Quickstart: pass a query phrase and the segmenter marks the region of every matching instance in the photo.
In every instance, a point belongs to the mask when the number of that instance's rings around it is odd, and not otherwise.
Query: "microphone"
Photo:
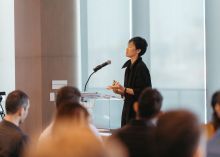
[[[105,62],[104,63],[97,66],[92,70],[95,72],[108,65],[111,64],[111,60],[109,60]]]
[[[85,86],[84,87],[84,93],[86,91],[86,87],[88,83],[89,80],[93,74],[105,66],[109,65],[110,63],[111,65],[111,60],[109,60],[105,62],[104,63],[99,65],[94,68],[92,73],[90,75],[86,82]]]

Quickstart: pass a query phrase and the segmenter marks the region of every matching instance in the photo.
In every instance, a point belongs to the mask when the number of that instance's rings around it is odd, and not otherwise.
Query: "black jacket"
[[[138,100],[139,97],[141,93],[145,88],[150,87],[151,87],[151,79],[149,71],[147,67],[144,62],[143,62],[141,57],[140,57],[134,62],[136,63],[131,64],[131,61],[129,60],[124,64],[122,68],[126,68],[125,72],[124,81],[124,87],[133,89],[134,93],[134,95],[125,94],[125,98],[124,103],[122,114],[121,126],[122,126],[128,123],[130,119],[135,118],[135,114],[133,108],[133,103]]]
[[[130,157],[154,157],[155,155],[155,150],[156,148],[154,142],[155,141],[154,138],[155,127],[150,121],[140,120],[131,120],[130,122],[123,127],[119,129],[114,132],[113,133],[112,137],[119,139],[122,144],[127,148],[129,156]]]

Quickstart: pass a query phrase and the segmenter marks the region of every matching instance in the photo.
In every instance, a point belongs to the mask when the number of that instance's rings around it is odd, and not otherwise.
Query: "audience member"
[[[161,115],[159,119],[158,118],[157,128],[155,134],[155,140],[157,144],[157,156],[160,157],[201,157],[202,155],[200,144],[200,135],[201,131],[200,128],[200,124],[196,116],[192,113],[188,111],[184,110],[179,110],[175,111],[170,111]]]
[[[207,157],[220,157],[220,148],[219,150],[220,146],[220,129],[218,129],[212,139],[209,140],[207,146]]]
[[[94,135],[89,126],[89,122],[88,121],[89,115],[86,109],[81,105],[77,103],[65,102],[60,105],[58,109],[52,130],[51,135],[45,138],[38,143],[37,148],[32,146],[32,149],[27,156],[38,157],[84,157],[124,157],[120,150],[116,149],[111,149],[116,143],[114,145],[106,144],[107,147],[105,148],[103,143]]]
[[[212,97],[211,104],[213,112],[212,115],[212,121],[211,121],[207,124],[205,126],[205,132],[208,139],[211,139],[215,133],[216,131],[220,126],[220,91],[218,91],[214,93]]]
[[[21,157],[23,154],[23,152],[27,143],[27,136],[19,127],[19,126],[26,118],[28,114],[29,106],[29,99],[27,95],[27,94],[22,91],[18,90],[16,90],[12,92],[7,96],[5,105],[6,111],[6,115],[2,121],[0,123],[0,156],[3,157]]]
[[[53,127],[52,126],[52,131],[54,131],[62,129],[68,129],[69,126],[76,126],[76,128],[82,127],[86,127],[90,128],[89,119],[89,114],[85,107],[76,102],[64,102],[66,103],[61,103],[61,104],[58,109],[56,115]],[[62,125],[62,127],[59,126]]]
[[[65,86],[61,88],[58,91],[56,98],[56,109],[59,110],[59,108],[61,105],[65,105],[69,103],[72,103],[74,106],[74,104],[79,105],[81,94],[79,90],[75,87],[69,86]],[[40,141],[45,138],[45,137],[50,136],[52,128],[54,124],[54,119],[50,124],[41,134],[39,139]],[[96,136],[100,139],[102,139],[101,138],[97,129],[91,124],[89,124],[90,126],[90,128]]]
[[[56,97],[56,108],[58,109],[60,105],[61,104],[68,101],[75,102],[79,102],[80,100],[80,96],[81,96],[80,92],[77,88],[70,86],[65,86],[59,89],[57,94]],[[41,133],[39,140],[40,140],[50,135],[52,127],[54,123],[54,121],[52,121],[48,127]]]
[[[151,120],[160,113],[160,111],[162,104],[162,99],[163,99],[159,91],[155,90],[157,89],[146,88],[141,94],[139,98],[137,103],[134,105],[134,110],[136,113],[136,119],[131,120],[130,123],[126,124],[125,126],[113,133],[113,138],[117,138],[124,144],[128,151],[130,157],[145,157],[149,156],[149,157],[153,156],[154,152],[154,145],[153,132],[155,128],[155,126],[152,122]]]
[[[79,121],[76,127],[76,125],[66,125],[66,120],[65,123],[60,123],[55,125],[58,126],[59,124],[59,127],[55,127],[52,133],[52,135],[45,138],[36,146],[32,148],[30,152],[26,155],[28,156],[35,157],[105,157],[105,151],[102,142],[99,140],[97,138],[93,133],[88,127],[83,127],[84,125],[85,124],[79,125]]]

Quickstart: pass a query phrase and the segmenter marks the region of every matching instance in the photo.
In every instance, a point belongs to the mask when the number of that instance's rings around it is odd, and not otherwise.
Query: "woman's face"
[[[129,42],[128,45],[128,47],[126,49],[126,57],[133,58],[134,57],[138,57],[138,53],[139,54],[141,50],[140,49],[136,49],[136,47],[134,43],[133,42]]]

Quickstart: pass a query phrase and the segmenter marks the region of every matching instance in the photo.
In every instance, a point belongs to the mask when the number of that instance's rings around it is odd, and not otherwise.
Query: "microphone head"
[[[107,60],[109,61],[106,61],[106,63],[111,64],[111,60]]]
[[[111,64],[111,60],[109,60],[105,62],[104,63],[97,66],[93,69],[94,71],[95,72],[108,65]]]

